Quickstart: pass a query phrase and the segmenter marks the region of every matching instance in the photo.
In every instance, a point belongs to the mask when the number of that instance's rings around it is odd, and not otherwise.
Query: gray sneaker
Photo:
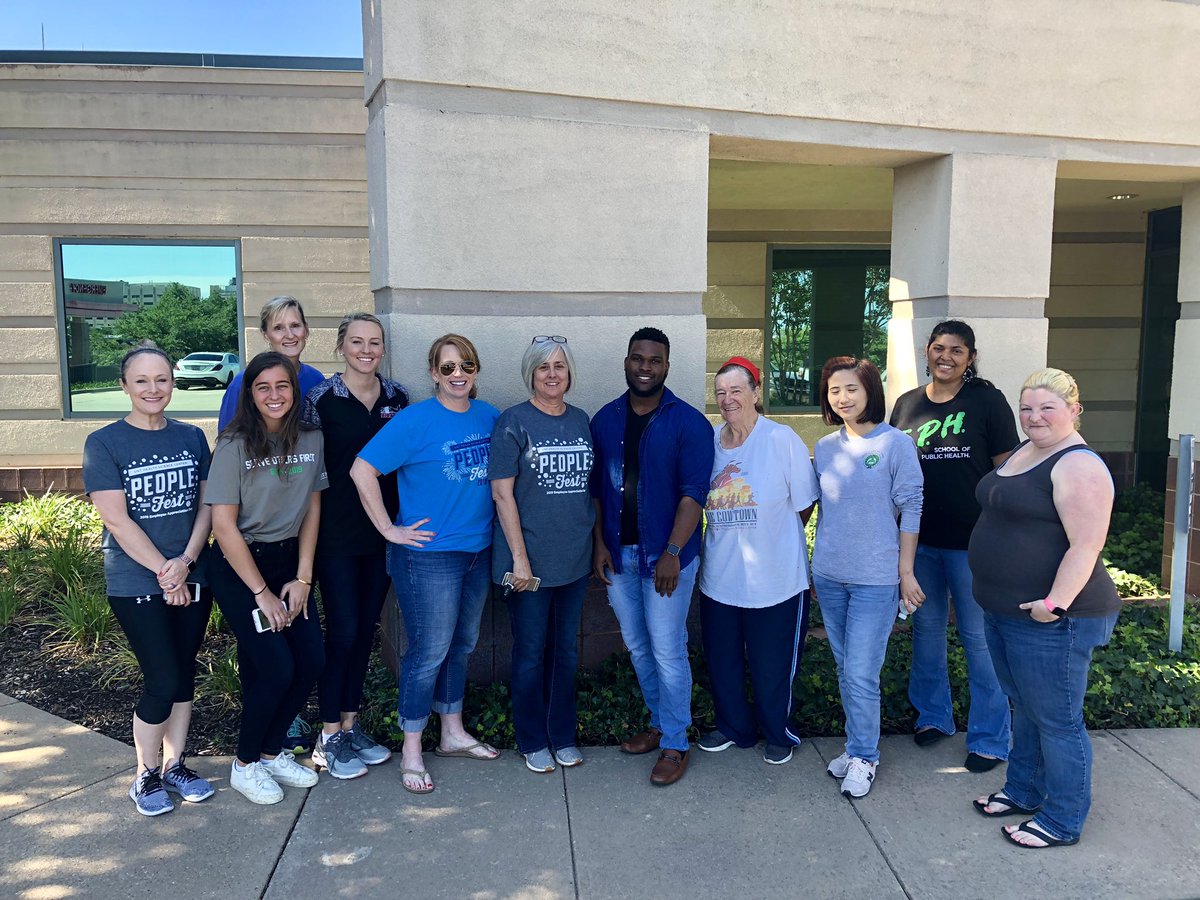
[[[136,776],[129,790],[129,798],[135,802],[138,812],[145,816],[156,816],[173,811],[174,805],[164,787],[160,776],[158,767],[144,770]]]
[[[555,762],[553,756],[548,748],[543,749],[529,753],[524,754],[527,768],[536,773],[549,773],[555,771]]]
[[[564,767],[572,767],[580,765],[585,761],[580,751],[573,745],[568,747],[560,748],[555,751],[555,758],[558,764]]]
[[[392,752],[387,748],[381,745],[364,732],[357,721],[346,734],[350,746],[359,759],[368,766],[378,765],[390,759]]]
[[[363,761],[357,756],[350,743],[349,735],[342,730],[332,735],[320,735],[312,751],[311,757],[314,767],[327,769],[333,778],[347,780],[367,775],[367,768]]]
[[[183,800],[190,802],[201,802],[214,794],[214,790],[210,783],[185,765],[185,755],[181,755],[179,760],[162,774],[163,785],[167,791],[180,795]]]
[[[709,752],[720,752],[734,746],[735,742],[724,734],[719,729],[714,729],[701,737],[697,744],[700,749]]]

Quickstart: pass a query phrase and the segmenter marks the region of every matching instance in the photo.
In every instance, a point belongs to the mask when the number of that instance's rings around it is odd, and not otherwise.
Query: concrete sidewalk
[[[1095,732],[1095,804],[1079,846],[1033,853],[1010,846],[999,837],[1000,822],[978,816],[969,801],[1002,786],[1002,771],[975,776],[960,767],[965,753],[961,736],[922,751],[907,737],[885,737],[876,785],[867,799],[843,800],[823,766],[842,749],[838,738],[807,740],[788,766],[766,766],[756,750],[692,755],[691,767],[681,783],[662,790],[647,783],[652,757],[628,757],[611,748],[587,749],[585,766],[540,777],[528,772],[515,752],[494,763],[426,758],[438,789],[424,798],[403,792],[395,760],[350,783],[323,778],[311,792],[287,789],[283,804],[257,808],[227,788],[229,758],[199,758],[189,761],[219,788],[216,797],[152,820],[138,816],[126,795],[134,768],[131,748],[0,695],[0,897],[327,898],[717,898],[1018,898],[1196,898],[1200,892],[1200,729]]]

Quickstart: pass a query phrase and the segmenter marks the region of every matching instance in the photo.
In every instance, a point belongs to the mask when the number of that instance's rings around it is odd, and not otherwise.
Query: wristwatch
[[[669,543],[666,548],[665,552],[670,555],[677,558],[681,555],[681,548],[674,544]]]

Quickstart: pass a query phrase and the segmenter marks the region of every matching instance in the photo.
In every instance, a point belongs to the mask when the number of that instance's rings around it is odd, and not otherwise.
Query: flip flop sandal
[[[477,741],[469,745],[452,750],[446,750],[439,747],[434,750],[436,756],[444,758],[462,758],[480,761],[493,761],[499,759],[499,752],[492,746],[484,742]],[[471,752],[478,749],[483,749],[487,755],[479,755]]]
[[[1071,840],[1064,840],[1056,838],[1040,829],[1032,820],[1026,820],[1010,832],[1007,826],[1002,826],[1001,831],[1006,840],[1019,847],[1026,849],[1047,849],[1060,846],[1069,846],[1078,843],[1078,838]],[[1045,846],[1037,846],[1021,843],[1012,836],[1018,833],[1022,833],[1036,838],[1044,842]]]
[[[419,789],[410,786],[407,782],[403,780],[403,776],[412,776],[421,779],[422,785],[426,782],[431,780],[427,771],[404,768],[401,768],[402,780],[402,787],[407,791],[414,794],[426,794],[430,793],[435,789],[432,784],[427,788],[423,787]]]
[[[1011,799],[1003,796],[999,792],[989,795],[986,802],[982,803],[978,800],[972,801],[974,808],[982,815],[989,818],[994,818],[1017,814],[1032,815],[1040,808],[1028,809],[1015,804]],[[986,807],[995,804],[1004,804],[1007,809],[991,812],[987,811]]]

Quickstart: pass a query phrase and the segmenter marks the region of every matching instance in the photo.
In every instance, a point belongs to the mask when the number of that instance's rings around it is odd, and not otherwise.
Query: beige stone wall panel
[[[30,374],[6,373],[0,375],[0,410],[44,411],[48,413],[56,413],[61,411],[61,393],[59,376],[54,374]],[[15,426],[10,423],[0,429],[0,433],[18,431],[22,431],[25,425]],[[24,442],[25,451],[38,446]],[[13,330],[5,329],[3,333],[10,334]]]
[[[1143,303],[1143,288],[1140,277],[1137,284],[1126,284],[1052,285],[1045,307],[1046,315],[1052,318],[1063,316],[1104,317],[1118,317],[1141,316]]]
[[[708,244],[707,267],[708,284],[713,285],[764,285],[770,265],[766,244],[762,242],[721,242]]]
[[[242,268],[249,282],[249,275],[264,272],[365,273],[369,271],[368,248],[366,240],[359,238],[346,239],[332,238],[288,238],[249,236],[242,239]]]
[[[731,286],[711,285],[703,298],[703,311],[708,318],[725,319],[750,318],[761,320],[766,316],[767,298],[765,284],[756,284]]]
[[[1144,243],[1102,244],[1080,243],[1076,244],[1054,244],[1051,262],[1051,284],[1057,286],[1082,285],[1141,285],[1144,277],[1145,252]]]
[[[361,192],[322,192],[253,190],[237,191],[178,190],[131,190],[65,187],[61,188],[0,188],[0,207],[9,221],[86,233],[87,224],[127,225],[135,235],[137,228],[168,226],[184,222],[203,222],[207,225],[230,225],[248,228],[271,228],[284,223],[361,228],[366,219],[366,195]]]
[[[376,114],[367,141],[387,167],[381,189],[391,214],[384,237],[388,253],[374,258],[372,287],[501,291],[702,292],[705,288],[707,134],[525,118],[458,114],[391,105]],[[381,227],[379,206],[372,213],[375,229]]]
[[[278,133],[283,134],[299,133],[335,135],[361,135],[366,127],[366,110],[357,103],[340,98],[307,96],[291,99],[274,96],[257,96],[247,93],[178,93],[130,90],[117,93],[87,91],[85,82],[80,82],[73,91],[8,90],[0,92],[0,119],[7,128],[141,130],[150,127],[158,131]]]
[[[42,280],[53,267],[53,250],[51,237],[43,235],[6,235],[0,238],[0,276],[5,280],[24,280],[7,277],[16,273],[32,273]],[[10,220],[3,205],[0,205],[0,214],[6,220]]]
[[[309,283],[273,281],[266,284],[247,282],[243,285],[243,294],[247,317],[257,321],[258,312],[264,302],[276,296],[285,295],[295,296],[301,303],[308,318],[321,317],[340,317],[351,311],[374,312],[374,299],[367,284],[367,276],[364,272],[359,283],[333,283],[322,281]]]
[[[1013,134],[1191,143],[1200,129],[1200,72],[1194,64],[1194,48],[1200,41],[1200,10],[1192,3],[1067,0],[1048,6],[1040,0],[947,5],[936,0],[810,0],[804,3],[752,0],[700,5],[681,0],[615,6],[602,0],[582,0],[568,5],[542,0],[501,4],[480,0],[448,4],[434,0],[365,0],[369,97],[380,78],[487,87],[771,114]]]
[[[359,145],[238,143],[144,140],[20,140],[0,151],[7,177],[70,178],[71,183],[78,184],[77,172],[90,178],[193,179],[209,179],[231,183],[259,179],[275,182],[330,184],[353,182],[366,189],[365,147],[360,134]]]
[[[0,281],[0,317],[45,317],[53,324],[56,313],[56,304],[53,284],[46,279],[39,282],[8,282]]]
[[[24,367],[30,364],[57,363],[59,356],[59,347],[56,327],[26,327],[24,328],[0,328],[0,361],[9,366]]]

